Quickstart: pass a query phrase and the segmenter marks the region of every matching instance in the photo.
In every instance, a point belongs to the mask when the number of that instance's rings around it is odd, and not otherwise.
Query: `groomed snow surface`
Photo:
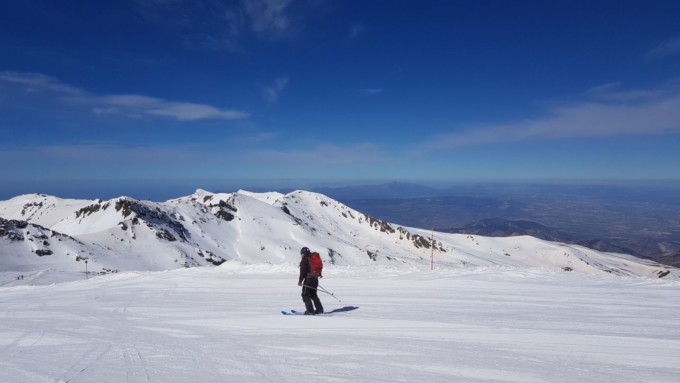
[[[316,317],[280,315],[280,310],[303,309],[297,279],[297,269],[291,266],[249,265],[228,262],[219,267],[113,274],[87,279],[81,274],[76,281],[47,284],[51,280],[67,280],[69,276],[49,272],[27,275],[17,282],[15,273],[0,273],[0,382],[354,382],[613,382],[680,382],[680,286],[679,282],[635,277],[599,276],[531,269],[484,267],[433,270],[414,268],[397,270],[377,267],[329,267],[320,283],[343,301],[321,293],[326,311],[355,307],[359,309]]]

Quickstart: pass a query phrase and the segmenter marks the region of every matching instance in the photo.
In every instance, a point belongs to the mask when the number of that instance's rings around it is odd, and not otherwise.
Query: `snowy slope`
[[[429,231],[402,227],[372,218],[323,195],[304,191],[296,191],[288,194],[239,192],[217,194],[199,189],[192,195],[163,202],[141,201],[124,196],[107,201],[66,200],[44,195],[26,195],[0,202],[0,217],[16,223],[0,226],[0,265],[5,270],[84,270],[83,257],[88,257],[90,270],[101,272],[116,270],[143,270],[156,271],[195,266],[218,265],[228,260],[250,263],[294,265],[299,261],[298,249],[304,245],[318,251],[328,265],[389,265],[395,267],[428,267],[433,253],[437,265],[442,267],[487,266],[528,267],[602,275],[609,274],[643,276],[655,278],[680,279],[680,272],[676,269],[628,256],[603,253],[577,246],[549,242],[530,237],[492,238],[454,234],[435,233],[434,253]]]
[[[196,268],[159,272],[120,273],[81,281],[44,286],[0,286],[0,353],[0,381],[34,383],[202,382],[344,382],[569,383],[676,382],[680,373],[680,305],[680,283],[673,281],[493,267],[470,267],[433,271],[370,265],[332,268],[321,283],[343,300],[339,303],[326,294],[321,297],[327,311],[346,310],[324,317],[280,316],[280,309],[301,309],[296,267],[279,265],[241,265],[229,262],[217,268]]]
[[[100,255],[104,254],[113,255],[109,250],[96,244],[87,244],[71,237],[38,225],[28,223],[24,221],[10,221],[0,218],[0,240],[3,245],[0,254],[2,258],[2,270],[11,270],[25,272],[33,272],[46,269],[53,269],[67,271],[79,271],[85,268],[84,262],[95,254]]]

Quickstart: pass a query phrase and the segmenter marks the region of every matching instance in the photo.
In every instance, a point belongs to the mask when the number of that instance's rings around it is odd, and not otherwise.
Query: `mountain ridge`
[[[491,238],[473,235],[436,233],[433,245],[430,231],[395,225],[360,212],[322,194],[300,190],[284,194],[275,192],[255,193],[242,190],[231,193],[213,193],[199,189],[190,195],[158,203],[121,196],[110,200],[69,200],[41,194],[24,195],[0,202],[0,261],[6,269],[50,267],[74,271],[83,270],[82,260],[88,260],[92,271],[103,272],[114,270],[148,270],[155,271],[186,267],[219,265],[230,260],[248,263],[294,264],[299,261],[298,249],[306,245],[319,251],[326,262],[332,265],[355,265],[380,264],[428,266],[433,255],[438,265],[445,267],[490,266],[535,267],[603,275],[610,274],[680,279],[680,270],[626,255],[602,253],[580,246],[541,240],[533,237]]]

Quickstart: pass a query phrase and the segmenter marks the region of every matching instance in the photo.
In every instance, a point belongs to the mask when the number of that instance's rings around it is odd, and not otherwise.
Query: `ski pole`
[[[343,302],[338,298],[331,292],[327,290],[321,286],[317,286],[321,289],[321,291],[326,293],[330,295],[336,299],[340,302]]]
[[[303,287],[304,287],[316,290],[330,295],[340,302],[342,301],[338,298],[332,293],[324,289],[323,287],[319,286],[319,288],[315,288],[307,285],[303,285]]]

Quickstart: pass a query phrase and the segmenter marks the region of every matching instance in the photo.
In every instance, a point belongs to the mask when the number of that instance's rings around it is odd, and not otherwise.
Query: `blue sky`
[[[86,192],[103,196],[130,194],[152,198],[185,195],[199,187],[212,190],[255,187],[299,187],[391,181],[606,181],[610,180],[680,179],[680,1],[469,1],[191,0],[51,1],[25,0],[0,3],[0,161],[0,197],[33,192],[78,196]]]

